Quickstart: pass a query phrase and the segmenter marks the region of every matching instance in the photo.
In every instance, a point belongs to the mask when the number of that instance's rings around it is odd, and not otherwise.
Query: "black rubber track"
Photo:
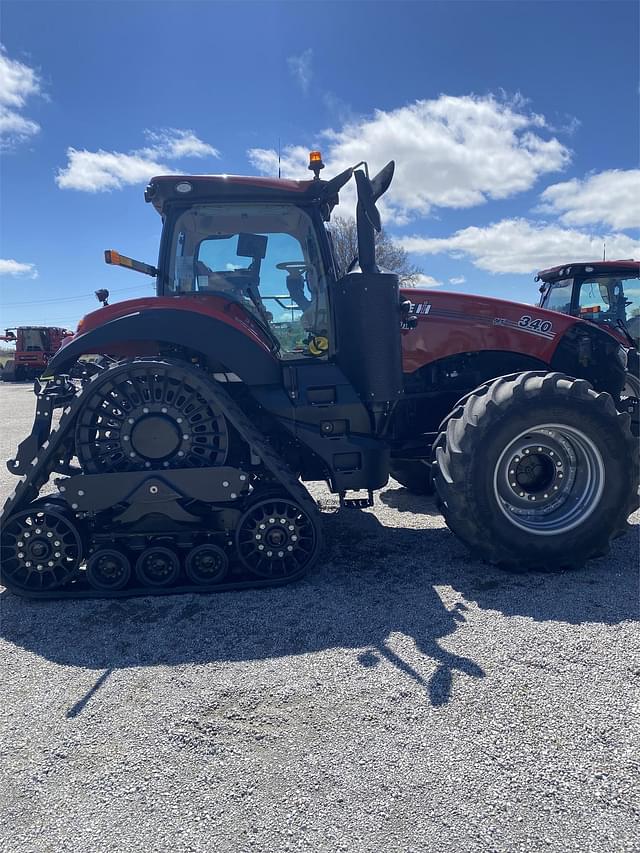
[[[479,387],[462,399],[444,422],[434,445],[434,480],[445,521],[452,531],[465,542],[474,555],[499,566],[513,570],[553,570],[581,567],[588,559],[606,555],[612,540],[628,531],[627,518],[638,506],[639,458],[637,443],[630,431],[628,414],[618,412],[610,394],[596,392],[587,381],[560,374],[532,371],[498,378]],[[495,446],[496,438],[515,419],[533,424],[551,413],[576,419],[582,429],[593,428],[598,433],[601,451],[606,457],[605,490],[597,509],[590,518],[572,530],[549,537],[519,530],[503,516],[486,484],[493,481],[494,463],[500,448]]]
[[[320,549],[321,535],[321,518],[317,505],[307,490],[223,387],[204,372],[177,360],[162,358],[139,359],[140,363],[147,361],[179,368],[187,374],[197,371],[198,379],[206,389],[207,397],[224,415],[257,456],[273,480],[268,493],[275,487],[304,510],[314,526],[318,543],[314,558]],[[60,455],[72,453],[75,422],[88,390],[96,387],[99,383],[112,381],[113,372],[126,370],[126,365],[117,364],[95,375],[85,384],[83,391],[64,409],[57,428],[53,429],[31,461],[28,474],[21,477],[13,493],[7,500],[0,515],[0,525],[33,502],[56,468]],[[80,572],[77,580],[62,587],[46,591],[31,591],[5,584],[14,593],[23,597],[42,599],[83,598],[116,598],[145,595],[160,595],[197,592],[201,593],[280,585],[292,582],[304,576],[311,566],[311,562],[298,571],[285,577],[262,578],[246,573],[224,578],[221,582],[210,585],[187,583],[182,575],[173,587],[146,587],[133,583],[120,590],[101,590],[88,587]],[[90,542],[86,550],[90,553],[93,549]]]

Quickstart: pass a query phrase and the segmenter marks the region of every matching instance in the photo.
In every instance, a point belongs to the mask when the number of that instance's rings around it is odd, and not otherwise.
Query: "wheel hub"
[[[511,440],[500,456],[494,473],[494,490],[500,510],[517,526],[525,530],[545,534],[553,534],[566,531],[582,522],[595,508],[604,488],[604,466],[600,452],[595,445],[582,431],[566,424],[540,424]]]
[[[181,444],[182,436],[177,423],[164,415],[145,415],[135,423],[129,435],[124,431],[123,438],[128,436],[133,451],[147,459],[160,460],[172,456]]]

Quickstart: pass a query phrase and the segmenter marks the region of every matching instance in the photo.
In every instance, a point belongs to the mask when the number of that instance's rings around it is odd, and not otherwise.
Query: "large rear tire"
[[[607,554],[611,540],[627,530],[627,518],[637,504],[639,472],[637,451],[629,427],[629,415],[617,412],[611,395],[595,392],[587,382],[556,373],[527,372],[494,380],[468,395],[443,424],[434,447],[435,482],[446,523],[476,555],[507,568],[548,570],[580,567],[590,558]]]

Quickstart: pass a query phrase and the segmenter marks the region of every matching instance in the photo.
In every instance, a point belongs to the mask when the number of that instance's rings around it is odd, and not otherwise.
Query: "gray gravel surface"
[[[394,851],[639,850],[638,719],[634,705],[640,673],[638,650],[638,514],[632,515],[633,532],[585,570],[568,574],[515,576],[499,572],[471,558],[446,527],[429,499],[416,499],[392,482],[371,512],[335,511],[335,499],[323,492],[327,544],[322,562],[303,583],[274,590],[110,601],[26,602],[5,593],[0,596],[2,663],[2,850],[13,851]],[[30,427],[33,403],[29,386],[0,386],[3,461]],[[5,470],[0,485],[4,495],[14,486]]]

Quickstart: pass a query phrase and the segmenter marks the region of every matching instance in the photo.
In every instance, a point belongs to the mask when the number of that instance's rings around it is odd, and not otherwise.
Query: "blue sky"
[[[638,167],[638,4],[634,2],[316,2],[11,2],[3,2],[0,66],[0,125],[3,129],[0,270],[1,325],[40,323],[71,325],[97,305],[92,294],[99,286],[111,289],[114,300],[152,292],[149,278],[104,265],[102,252],[107,247],[154,264],[161,220],[141,195],[147,179],[156,172],[271,174],[279,138],[285,175],[305,178],[307,149],[318,146],[325,152],[326,175],[366,158],[374,171],[395,157],[398,171],[383,208],[386,229],[403,242],[432,285],[533,301],[533,271],[562,261],[600,257],[604,238],[609,256],[640,256],[640,171]],[[348,195],[339,212],[351,213]]]

